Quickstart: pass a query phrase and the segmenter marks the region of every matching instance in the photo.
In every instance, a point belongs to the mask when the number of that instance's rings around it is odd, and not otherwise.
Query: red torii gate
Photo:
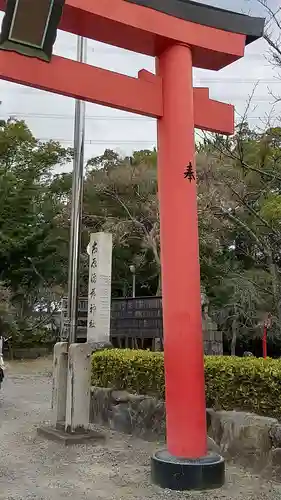
[[[34,58],[29,58],[14,52],[0,51],[0,78],[13,82],[151,117],[158,118],[158,171],[161,229],[161,244],[166,390],[167,434],[167,451],[156,453],[152,460],[152,477],[157,484],[174,489],[217,487],[224,483],[224,463],[221,457],[208,454],[207,445],[203,351],[201,316],[200,276],[198,240],[196,173],[194,158],[194,127],[224,134],[232,134],[234,130],[234,111],[232,106],[209,99],[209,89],[194,89],[192,83],[192,67],[218,70],[243,57],[245,45],[262,36],[265,21],[186,0],[66,0],[59,28],[65,31],[158,58],[156,75],[143,70],[134,78],[56,56],[52,58],[50,64]],[[5,10],[5,0],[0,0],[0,9]]]

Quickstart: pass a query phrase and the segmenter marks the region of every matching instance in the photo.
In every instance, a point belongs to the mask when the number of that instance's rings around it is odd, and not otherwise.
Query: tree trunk
[[[151,233],[150,233],[147,239],[147,247],[151,249],[153,253],[156,265],[157,265],[158,271],[159,272],[158,277],[158,283],[156,295],[161,297],[162,293],[162,289],[161,270],[161,262],[159,253],[159,249],[157,245],[157,242],[154,237],[153,238]]]
[[[268,261],[269,271],[271,276],[272,290],[274,298],[274,306],[275,304],[277,319],[278,317],[279,329],[281,326],[281,310],[280,306],[279,287],[279,280],[277,267],[273,259],[272,252],[268,252]]]
[[[158,297],[160,297],[162,294],[162,284],[161,273],[161,269],[159,269],[158,282],[157,290],[156,295]]]
[[[8,343],[9,357],[9,358],[12,362],[14,359],[14,352],[13,348],[12,343],[9,339],[7,343]]]
[[[231,349],[231,356],[235,356],[236,354],[236,353],[237,335],[237,320],[235,316],[232,323],[232,332]]]

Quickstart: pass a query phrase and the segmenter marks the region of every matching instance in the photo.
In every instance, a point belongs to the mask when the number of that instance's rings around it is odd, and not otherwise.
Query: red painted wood
[[[209,98],[209,89],[203,88],[194,88],[194,118],[195,128],[228,135],[234,134],[235,123],[234,110],[234,106],[216,101]]]
[[[0,51],[0,78],[9,81],[88,101],[152,117],[159,117],[163,116],[162,95],[162,79],[142,69],[137,79],[60,57],[54,56],[50,64],[31,58],[26,58],[13,52]],[[227,134],[233,133],[234,127],[234,110],[232,106],[215,101],[209,100],[209,89],[194,89],[194,105],[195,127],[216,132]]]
[[[170,45],[176,43],[185,43],[192,47],[193,59],[193,65],[202,68],[218,70],[235,61],[243,56],[246,39],[244,35],[227,32],[176,18],[160,12],[120,0],[66,0],[63,16],[60,27],[63,30],[89,38],[152,56],[157,56]],[[0,0],[0,10],[4,10],[5,6],[4,0]]]
[[[188,47],[177,45],[167,50],[158,60],[158,74],[163,80],[163,118],[158,120],[158,178],[160,210],[162,277],[163,298],[164,348],[166,389],[167,443],[169,452],[176,457],[194,458],[205,456],[207,452],[203,346],[201,315],[200,273],[199,261],[196,182],[184,178],[185,168],[191,161],[195,172],[194,141],[194,125],[192,79],[192,54]]]
[[[0,78],[44,90],[112,107],[123,110],[130,111],[143,115],[154,117],[162,116],[162,80],[154,76],[153,82],[143,78],[134,78],[60,57],[54,55],[50,64],[33,58],[29,58],[12,52],[0,51]]]

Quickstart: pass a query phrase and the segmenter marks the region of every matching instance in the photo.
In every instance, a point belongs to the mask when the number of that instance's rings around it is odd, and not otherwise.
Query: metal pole
[[[68,293],[68,311],[69,323],[69,343],[73,343],[76,341],[77,323],[78,309],[79,277],[80,246],[81,234],[81,219],[82,213],[83,191],[84,157],[85,131],[85,101],[76,100],[75,105],[74,142],[74,156],[73,169],[72,192],[71,218],[70,239],[69,264]],[[87,45],[86,40],[82,37],[78,37],[77,44],[77,62],[86,63]]]
[[[129,269],[132,274],[132,298],[135,298],[136,286],[136,269],[135,265],[130,265]]]

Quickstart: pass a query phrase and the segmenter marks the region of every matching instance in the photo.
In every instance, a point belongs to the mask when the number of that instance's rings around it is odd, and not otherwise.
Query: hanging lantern
[[[49,62],[51,59],[53,48],[56,38],[58,26],[61,18],[65,0],[6,0],[5,16],[4,16],[0,38],[0,49],[10,50],[25,55],[42,59]]]

